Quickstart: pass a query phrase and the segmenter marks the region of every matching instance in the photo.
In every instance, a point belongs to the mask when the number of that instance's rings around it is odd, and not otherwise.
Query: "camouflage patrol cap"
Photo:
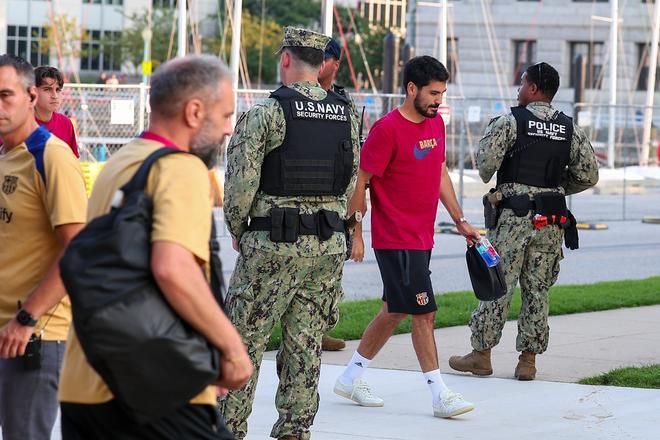
[[[327,36],[307,29],[288,26],[284,28],[284,39],[281,47],[277,53],[281,52],[284,47],[307,47],[324,51],[331,38]]]

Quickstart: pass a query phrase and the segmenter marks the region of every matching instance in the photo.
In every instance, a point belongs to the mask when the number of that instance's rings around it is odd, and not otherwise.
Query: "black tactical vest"
[[[560,112],[553,120],[545,121],[534,116],[532,112],[521,106],[511,108],[512,113],[516,120],[517,126],[517,139],[511,150],[507,152],[497,175],[497,184],[514,182],[539,187],[551,188],[559,186],[561,176],[569,162],[573,128],[572,119]]]
[[[350,105],[346,99],[333,92],[329,92],[326,98],[320,101],[315,101],[289,88],[283,86],[269,95],[278,100],[284,114],[286,123],[286,132],[283,144],[267,154],[262,165],[260,187],[266,194],[278,196],[322,196],[327,195],[338,196],[344,194],[351,178],[354,157],[351,141]]]

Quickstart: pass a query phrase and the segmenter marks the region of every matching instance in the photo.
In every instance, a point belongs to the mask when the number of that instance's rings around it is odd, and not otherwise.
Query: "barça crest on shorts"
[[[428,292],[423,292],[416,294],[416,300],[418,305],[421,306],[427,305],[429,303],[429,299],[427,293]]]
[[[17,186],[18,177],[16,176],[5,176],[5,178],[2,185],[2,191],[6,194],[11,194],[16,190]]]

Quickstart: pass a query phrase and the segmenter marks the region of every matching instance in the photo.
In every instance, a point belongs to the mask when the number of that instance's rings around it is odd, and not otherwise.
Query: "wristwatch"
[[[456,224],[461,223],[468,223],[468,221],[465,217],[461,217],[456,221],[455,222]]]
[[[38,321],[34,319],[31,314],[24,309],[21,308],[18,312],[16,316],[16,319],[18,323],[24,326],[28,326],[32,327],[36,326],[37,322]]]

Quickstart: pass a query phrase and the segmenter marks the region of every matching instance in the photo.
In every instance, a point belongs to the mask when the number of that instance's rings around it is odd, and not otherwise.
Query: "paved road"
[[[558,284],[592,283],[600,281],[644,278],[660,274],[660,225],[642,223],[639,219],[645,215],[660,216],[660,188],[651,188],[643,195],[632,195],[627,198],[627,214],[637,220],[607,221],[609,229],[602,231],[580,231],[580,249],[575,251],[564,249],[565,258],[562,262]],[[460,237],[448,234],[435,234],[436,243],[431,262],[432,279],[435,291],[439,293],[471,289],[464,257],[464,240]],[[361,263],[346,262],[343,282],[346,300],[365,298],[380,297],[382,286],[378,269],[367,232],[367,250],[365,261]],[[607,211],[612,214],[610,218],[621,217],[621,196],[588,194],[574,197],[573,210],[580,221],[596,221],[607,217]],[[232,249],[229,237],[222,239],[222,253],[225,275],[228,280],[235,264],[236,254]],[[467,217],[477,223],[482,217],[479,198],[465,198],[464,209]],[[442,207],[438,211],[437,221],[450,220]],[[368,215],[364,226],[370,225]]]

